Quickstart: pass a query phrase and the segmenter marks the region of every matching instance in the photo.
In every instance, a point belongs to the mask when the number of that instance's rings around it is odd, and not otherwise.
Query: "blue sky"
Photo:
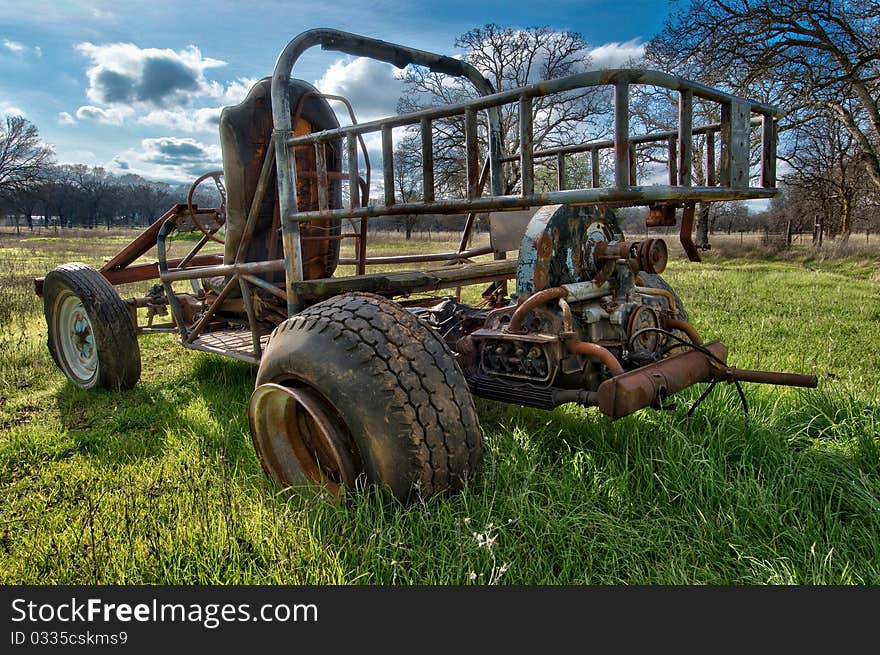
[[[663,1],[556,0],[544,3],[439,1],[337,0],[333,2],[172,2],[165,0],[141,2],[6,0],[0,4],[0,113],[22,113],[37,125],[44,139],[55,146],[58,162],[102,165],[116,172],[136,172],[155,179],[186,181],[219,164],[216,116],[222,106],[240,102],[253,80],[271,74],[277,55],[292,36],[312,27],[334,27],[445,54],[454,54],[454,37],[469,29],[490,22],[517,27],[544,25],[581,32],[594,49],[595,64],[615,65],[633,54],[660,29],[671,4]],[[390,67],[314,50],[305,55],[293,75],[321,85],[321,91],[348,94],[363,120],[393,111],[399,90]]]

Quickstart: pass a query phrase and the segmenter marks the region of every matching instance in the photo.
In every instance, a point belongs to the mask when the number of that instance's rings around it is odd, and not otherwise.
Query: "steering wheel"
[[[216,236],[216,232],[220,230],[225,223],[226,219],[226,190],[222,180],[223,176],[223,171],[212,171],[204,174],[197,178],[190,187],[187,197],[187,207],[191,218],[195,226],[205,235],[217,243],[224,244],[224,240]],[[208,179],[212,179],[221,199],[220,205],[213,213],[209,214],[216,226],[212,228],[207,227],[201,223],[195,210],[192,203],[194,193],[198,186]]]

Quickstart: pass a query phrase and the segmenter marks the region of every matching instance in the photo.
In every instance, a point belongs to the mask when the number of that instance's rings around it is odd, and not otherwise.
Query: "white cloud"
[[[76,117],[81,120],[93,120],[100,123],[112,125],[121,125],[136,112],[133,108],[126,106],[113,106],[106,108],[88,105],[77,108]]]
[[[91,61],[86,74],[90,83],[86,94],[93,104],[81,106],[76,113],[78,118],[116,125],[132,122],[155,127],[166,127],[182,132],[200,132],[217,133],[220,113],[224,106],[241,103],[256,80],[252,78],[241,77],[226,83],[208,80],[205,74],[207,70],[224,66],[225,62],[204,56],[196,46],[191,45],[180,50],[149,48],[141,48],[129,43],[99,45],[81,43],[75,47]]]
[[[206,171],[222,168],[220,147],[216,145],[208,145],[192,138],[168,137],[142,139],[140,150],[127,150],[115,156],[108,166],[112,170],[122,173],[134,173],[149,179],[187,183]]]
[[[221,106],[227,106],[239,104],[243,101],[252,87],[259,80],[256,78],[250,78],[240,77],[225,85],[215,82],[210,83],[210,95],[220,102]]]
[[[628,66],[631,62],[640,60],[644,55],[645,45],[640,43],[638,38],[624,42],[610,42],[592,49],[589,53],[591,60],[591,67],[595,69],[616,68]]]
[[[8,39],[4,39],[3,44],[4,48],[15,54],[22,54],[26,51],[26,46],[19,42]]]
[[[138,118],[137,122],[146,125],[161,127],[166,127],[185,132],[209,132],[217,135],[219,128],[219,117],[223,107],[207,107],[193,110],[184,108],[166,109],[155,109]]]
[[[85,164],[92,166],[102,165],[97,156],[93,151],[86,149],[75,149],[63,152],[59,152],[58,156],[60,164]]]
[[[26,116],[26,112],[25,112],[17,106],[9,102],[5,101],[0,101],[0,116]]]
[[[31,53],[38,58],[42,56],[42,49],[38,46],[30,47],[20,42],[5,38],[2,41],[3,48],[15,55],[20,57]]]
[[[57,116],[57,120],[59,124],[64,125],[71,125],[76,123],[76,119],[68,112],[59,112]]]
[[[351,60],[339,59],[332,64],[314,85],[323,93],[344,96],[350,101],[356,113],[357,121],[362,122],[395,114],[397,103],[403,89],[403,82],[396,77],[396,70],[392,65],[361,57]],[[347,110],[338,103],[333,103],[343,124],[349,122]]]
[[[170,49],[142,48],[130,43],[116,43],[100,45],[85,42],[77,45],[75,49],[91,61],[86,73],[89,80],[88,98],[97,104],[128,104],[141,103],[185,105],[189,103],[190,97],[209,94],[211,88],[204,75],[207,69],[224,66],[225,62],[215,59],[203,57],[198,47],[191,45],[177,51]]]

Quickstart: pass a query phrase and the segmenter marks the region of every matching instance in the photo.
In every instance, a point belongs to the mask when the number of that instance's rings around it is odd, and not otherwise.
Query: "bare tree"
[[[456,39],[455,46],[465,51],[465,58],[492,83],[497,91],[514,88],[541,80],[561,77],[583,71],[589,67],[589,46],[580,34],[567,31],[555,31],[547,27],[519,29],[490,24],[470,30]],[[600,122],[601,93],[589,88],[534,99],[533,108],[534,149],[582,140],[590,130],[597,130]],[[439,191],[461,195],[466,185],[463,120],[458,117],[443,121],[433,121],[435,180]],[[406,90],[399,104],[400,111],[413,111],[430,106],[459,102],[476,95],[469,82],[430,72],[422,67],[409,67],[405,74]],[[518,113],[515,105],[506,105],[501,112],[503,147],[508,154],[517,153],[519,146]],[[520,182],[519,162],[512,162],[504,169],[504,193],[512,193]],[[486,130],[481,130],[480,136],[484,153],[486,148]]]
[[[150,181],[145,179],[138,175],[128,174],[117,179],[120,213],[127,217],[131,224],[148,225],[166,211],[175,200],[171,186],[166,183]]]
[[[843,240],[848,239],[853,226],[853,219],[859,195],[864,193],[865,169],[859,157],[852,154],[857,150],[854,137],[832,116],[820,116],[797,129],[791,155],[785,159],[793,169],[792,173],[785,176],[787,184],[801,188],[807,197],[814,197],[821,209],[815,213],[818,222],[814,230],[814,241],[833,227]]]
[[[395,191],[398,201],[406,203],[415,201],[422,197],[421,163],[420,150],[416,141],[418,136],[410,133],[404,135],[399,144],[394,150],[393,160],[395,185]],[[404,225],[406,240],[410,240],[413,228],[417,225],[420,216],[416,214],[408,214],[399,217],[399,221]]]
[[[880,33],[880,2],[872,0],[702,0],[693,2],[672,16],[657,41],[678,62],[697,62],[705,76],[715,75],[709,82],[728,82],[734,90],[751,95],[761,92],[790,112],[782,129],[793,128],[818,116],[832,115],[852,136],[853,145],[874,185],[880,190]]]
[[[91,227],[96,228],[100,216],[104,216],[107,229],[111,229],[113,210],[110,206],[110,202],[117,190],[114,177],[102,167],[90,167],[86,165],[75,165],[70,168],[70,173],[74,183],[81,193],[88,209],[88,216]]]
[[[14,195],[30,191],[37,185],[45,169],[51,162],[53,155],[52,149],[40,141],[37,127],[22,116],[6,116],[4,125],[0,127],[0,195],[10,198]]]

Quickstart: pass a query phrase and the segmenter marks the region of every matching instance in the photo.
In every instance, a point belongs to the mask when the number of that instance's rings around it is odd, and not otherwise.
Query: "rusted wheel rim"
[[[256,388],[251,398],[249,409],[249,419],[254,446],[264,468],[275,481],[284,486],[292,486],[313,483],[323,484],[333,495],[341,495],[346,487],[354,487],[358,467],[356,452],[349,431],[330,404],[314,391],[306,387],[290,387],[268,382]]]

